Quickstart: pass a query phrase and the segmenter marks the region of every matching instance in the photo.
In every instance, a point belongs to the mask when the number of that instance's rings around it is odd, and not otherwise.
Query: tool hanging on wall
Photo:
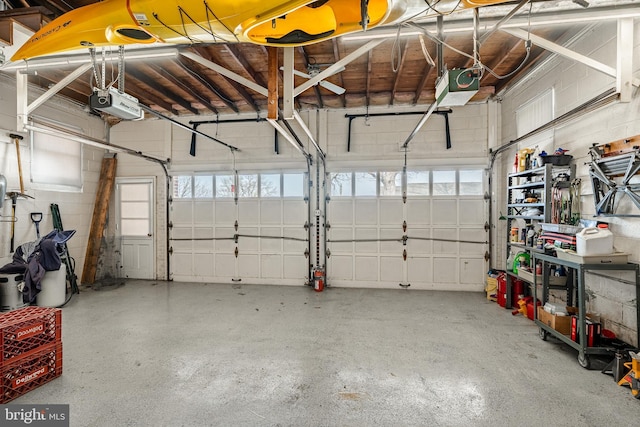
[[[37,239],[40,239],[40,230],[39,226],[41,221],[42,221],[43,216],[42,212],[31,212],[30,217],[36,228],[36,235]]]

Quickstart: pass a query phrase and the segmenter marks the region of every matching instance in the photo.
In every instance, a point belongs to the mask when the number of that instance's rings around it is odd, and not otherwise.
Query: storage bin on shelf
[[[586,228],[576,234],[576,253],[581,256],[604,255],[612,254],[614,252],[613,247],[613,234],[604,223],[596,227],[592,227]]]

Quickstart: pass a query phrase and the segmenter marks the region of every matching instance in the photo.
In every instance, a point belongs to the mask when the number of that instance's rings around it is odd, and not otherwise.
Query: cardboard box
[[[555,330],[565,335],[570,335],[571,331],[571,314],[577,314],[577,308],[573,307],[568,307],[567,310],[569,315],[564,316],[560,316],[548,313],[544,310],[542,306],[539,305],[537,315],[538,313],[538,320]]]

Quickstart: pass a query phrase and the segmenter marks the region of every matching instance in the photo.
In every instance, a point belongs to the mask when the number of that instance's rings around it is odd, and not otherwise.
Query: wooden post
[[[278,48],[272,47],[268,47],[268,119],[278,120],[279,84],[279,71]]]
[[[86,252],[84,265],[81,282],[85,284],[93,284],[95,281],[98,259],[102,238],[106,224],[106,220],[110,201],[114,186],[116,174],[117,160],[115,154],[106,154],[102,161],[100,176],[96,196]]]

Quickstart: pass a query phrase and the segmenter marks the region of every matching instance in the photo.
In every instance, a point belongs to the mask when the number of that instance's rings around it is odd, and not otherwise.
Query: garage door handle
[[[152,237],[152,234],[150,233],[147,234],[148,237]]]

